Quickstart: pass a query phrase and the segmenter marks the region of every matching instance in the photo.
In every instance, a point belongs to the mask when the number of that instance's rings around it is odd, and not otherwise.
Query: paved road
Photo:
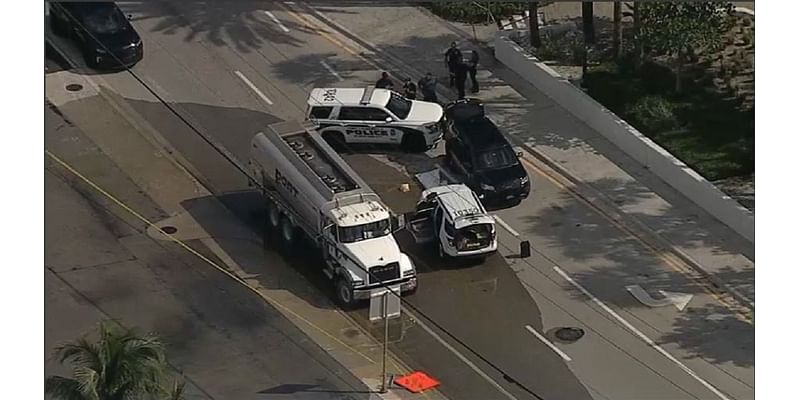
[[[408,301],[503,371],[544,398],[721,398],[702,383],[721,389],[731,398],[753,398],[752,328],[733,318],[731,313],[684,276],[662,266],[663,262],[545,177],[532,165],[528,165],[536,193],[521,205],[498,214],[516,230],[532,236],[539,252],[526,261],[512,258],[518,241],[504,232],[502,253],[481,266],[456,269],[431,260],[424,250],[404,243],[422,267],[421,289]],[[348,41],[320,27],[312,27],[273,3],[236,3],[200,8],[178,3],[146,3],[125,5],[148,48],[146,58],[133,71],[190,122],[239,161],[246,159],[248,142],[254,132],[273,121],[302,116],[306,94],[314,85],[361,86],[378,76],[375,67],[333,43]],[[222,158],[172,115],[132,77],[124,73],[94,77],[115,96],[119,96],[170,142],[209,188],[219,194],[247,188],[244,178]],[[443,380],[442,392],[453,398],[498,398],[497,384],[517,398],[531,397],[439,330],[432,329],[495,383],[477,375],[422,327],[414,324],[392,348],[411,366],[424,368]],[[432,166],[436,159],[390,154],[384,157],[354,156],[348,159],[398,212],[413,203],[415,193],[402,194],[394,189],[398,182],[411,181],[407,171]],[[631,264],[657,278],[660,286],[696,294],[688,311],[645,308],[622,290],[621,282],[650,283],[648,276],[631,276],[612,266]],[[571,360],[563,359],[524,327],[546,333],[559,326],[579,326],[588,332],[585,337],[572,344],[556,343]],[[664,350],[696,374],[697,380],[624,325],[629,324],[641,335],[658,340]],[[615,314],[588,299],[558,273],[563,269]],[[247,207],[258,207],[240,199],[226,203],[240,215],[248,215]],[[543,231],[555,232],[563,246],[548,245],[554,235],[540,236]],[[402,163],[401,171],[388,166],[393,163]],[[363,321],[363,311],[352,316]],[[76,50],[62,44],[68,53]],[[314,282],[313,271],[306,275]]]
[[[100,319],[112,318],[139,329],[156,331],[167,342],[170,364],[187,374],[189,399],[283,399],[294,391],[305,398],[369,398],[368,389],[280,313],[247,290],[216,271],[205,268],[202,261],[175,245],[156,240],[146,233],[146,226],[53,161],[48,159],[45,181],[47,227],[44,232],[47,245],[45,258],[46,342],[47,355],[58,344],[75,339],[89,332]],[[125,138],[124,123],[115,123],[114,111],[96,97],[73,102],[63,110],[45,108],[47,148],[83,171],[92,171],[93,179],[148,219],[158,220],[168,215],[116,163],[102,152],[66,115],[79,118],[80,113],[103,112],[119,138]],[[45,374],[70,374],[52,359],[47,359]],[[188,243],[220,263],[199,239]]]

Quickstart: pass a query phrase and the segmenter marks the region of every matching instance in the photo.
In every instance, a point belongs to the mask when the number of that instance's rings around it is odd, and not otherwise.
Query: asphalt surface
[[[635,328],[729,398],[753,398],[754,388],[753,330],[695,284],[668,267],[633,238],[627,237],[605,220],[528,165],[535,191],[522,205],[497,212],[513,229],[528,236],[536,249],[531,259],[513,258],[519,242],[505,231],[501,238],[503,250],[480,266],[445,265],[401,235],[401,244],[420,267],[420,290],[406,300],[421,313],[418,323],[408,322],[391,348],[410,366],[428,371],[443,382],[441,392],[452,398],[503,398],[496,384],[516,398],[574,399],[585,398],[721,398],[606,311],[569,284],[553,267],[563,270]],[[239,162],[246,161],[250,137],[269,123],[303,116],[307,91],[317,86],[363,86],[378,77],[378,70],[328,40],[337,36],[328,29],[310,28],[283,7],[270,3],[229,2],[199,7],[178,2],[143,2],[122,5],[145,41],[145,59],[132,71],[183,117],[178,119],[135,78],[124,72],[93,77],[113,96],[129,105],[171,144],[203,183],[217,195],[248,189],[246,179],[208,141]],[[438,160],[426,155],[408,156],[390,152],[377,157],[351,155],[346,158],[395,211],[408,210],[420,192],[400,193],[398,183],[413,181],[409,174],[432,167]],[[661,288],[695,294],[690,307],[683,313],[668,308],[650,309],[637,302],[622,289],[628,283],[646,284],[651,292]],[[555,327],[574,326],[585,329],[586,335],[575,343],[555,343],[571,360],[564,359],[526,329],[526,325],[550,338]],[[231,195],[223,202],[248,224],[259,211],[257,198],[245,194]],[[310,258],[294,258],[290,262],[323,292],[326,287]],[[78,60],[75,47],[57,39],[58,46]],[[367,328],[364,309],[350,313]],[[618,267],[636,265],[637,275]],[[187,122],[195,126],[206,139],[186,127]],[[448,343],[452,350],[446,348],[430,331]],[[264,95],[254,92],[243,76]]]
[[[49,160],[45,174],[46,218],[45,242],[46,349],[48,354],[57,345],[89,333],[100,319],[115,319],[126,325],[156,332],[166,342],[169,361],[176,370],[186,372],[187,398],[206,399],[281,399],[285,398],[348,399],[370,398],[368,389],[275,309],[224,275],[208,268],[202,261],[175,244],[156,240],[147,234],[145,225],[59,165]],[[59,111],[49,106],[45,108],[47,148],[82,171],[94,171],[92,179],[149,220],[158,220],[167,216],[139,186]],[[64,112],[73,115],[104,109],[97,97],[71,103]],[[51,358],[45,362],[45,375],[70,372]],[[215,262],[222,263],[200,240],[187,243]]]

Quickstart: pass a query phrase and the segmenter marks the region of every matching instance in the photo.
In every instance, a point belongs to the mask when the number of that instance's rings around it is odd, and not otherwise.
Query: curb
[[[714,287],[730,294],[737,302],[751,310],[755,311],[755,305],[753,301],[715,275],[708,272],[695,260],[640,221],[614,206],[608,196],[581,180],[556,162],[534,148],[523,143],[522,139],[512,135],[506,135],[514,142],[524,147],[530,154],[566,179],[572,187],[574,193],[584,200],[596,206],[604,213],[628,229],[637,230],[644,233],[646,242],[655,248],[671,253],[704,278],[708,279]],[[407,65],[396,57],[384,51],[377,46],[359,37],[348,29],[305,3],[303,8],[324,23],[343,34],[349,39],[387,60],[391,61],[391,66],[397,69],[419,72],[416,68]],[[426,15],[437,18],[443,26],[465,39],[470,40],[462,31],[452,26],[427,10],[423,10]],[[452,97],[453,91],[439,83],[440,93],[452,95],[442,97]]]

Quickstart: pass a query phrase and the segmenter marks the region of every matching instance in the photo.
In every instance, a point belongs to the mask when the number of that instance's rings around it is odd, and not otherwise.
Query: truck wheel
[[[281,221],[281,212],[276,203],[272,202],[269,202],[267,208],[267,220],[268,224],[271,229],[278,229],[280,225]]]
[[[327,131],[322,133],[323,138],[335,151],[340,152],[344,151],[346,148],[346,144],[344,136],[341,132],[335,131]]]
[[[403,136],[401,143],[401,147],[404,151],[409,152],[422,152],[426,150],[427,146],[424,138],[422,134],[416,133],[410,133]]]
[[[355,302],[354,300],[353,291],[345,278],[339,277],[336,282],[336,297],[337,301],[342,308],[349,308],[353,306]]]
[[[294,241],[295,237],[295,231],[294,233],[295,228],[291,221],[288,217],[284,216],[281,220],[280,230],[281,236],[282,241],[287,245],[287,247],[292,245]]]
[[[56,36],[63,37],[67,37],[67,31],[63,25],[63,24],[58,18],[54,16],[51,11],[50,18],[51,30]]]

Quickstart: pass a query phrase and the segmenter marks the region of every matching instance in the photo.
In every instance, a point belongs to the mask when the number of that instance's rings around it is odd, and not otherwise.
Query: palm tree
[[[585,43],[590,44],[595,44],[595,35],[593,7],[593,2],[589,1],[583,1],[582,4],[582,15],[584,38]]]
[[[539,3],[535,1],[531,1],[529,4],[529,11],[528,22],[530,39],[530,43],[533,47],[538,48],[541,46],[541,40],[540,36],[539,27],[538,9]]]
[[[613,4],[613,39],[612,41],[613,51],[615,59],[619,59],[622,53],[622,15],[623,17],[622,9],[622,5],[620,1],[615,1]]]
[[[166,371],[166,362],[163,345],[154,334],[139,336],[132,330],[104,321],[99,324],[99,338],[97,342],[91,342],[85,336],[72,343],[65,344],[56,349],[56,355],[61,363],[69,363],[73,370],[73,377],[51,376],[45,380],[45,391],[56,399],[71,400],[119,400],[135,398],[157,398],[164,395],[166,391],[162,387]],[[172,391],[176,391],[179,399],[183,389],[182,385],[176,384]]]

